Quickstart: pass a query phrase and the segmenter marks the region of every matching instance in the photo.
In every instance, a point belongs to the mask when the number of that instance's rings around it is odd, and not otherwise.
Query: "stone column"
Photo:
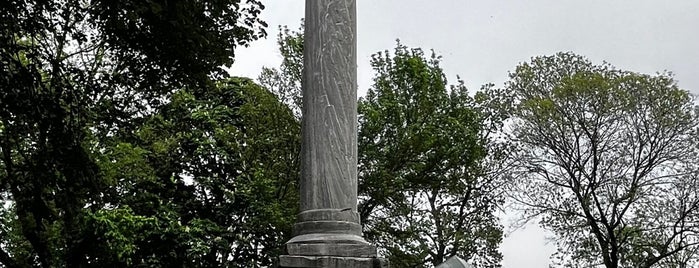
[[[376,249],[363,238],[357,207],[357,101],[356,54],[356,0],[306,0],[304,43],[304,65],[302,86],[303,96],[300,197],[300,212],[294,228],[294,236],[286,245],[286,255],[279,256],[280,267],[377,267]]]

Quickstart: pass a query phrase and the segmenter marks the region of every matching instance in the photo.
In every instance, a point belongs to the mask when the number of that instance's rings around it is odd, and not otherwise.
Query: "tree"
[[[514,200],[523,206],[524,216],[530,219],[539,217],[542,226],[554,232],[558,241],[560,262],[569,267],[657,267],[664,263],[670,267],[681,267],[679,263],[670,264],[671,259],[687,252],[696,252],[699,209],[698,167],[696,163],[699,116],[693,97],[685,90],[680,89],[670,74],[663,73],[652,76],[614,69],[610,64],[595,65],[583,57],[570,53],[560,53],[552,56],[538,57],[518,66],[506,86],[514,97],[512,136],[518,146],[516,180],[512,192]]]
[[[186,263],[188,267],[257,267],[270,266],[275,256],[281,253],[282,246],[291,236],[291,227],[298,211],[298,151],[300,143],[300,126],[290,110],[265,89],[244,78],[231,78],[217,83],[216,88],[201,92],[185,89],[177,91],[167,103],[145,121],[135,133],[127,133],[110,141],[109,149],[100,161],[111,180],[118,181],[110,203],[121,208],[129,208],[137,215],[145,215],[159,219],[158,224],[143,228],[144,236],[134,239],[133,244],[138,250],[127,256],[137,264],[153,262],[165,267],[179,266]]]
[[[388,51],[373,55],[371,63],[375,71],[374,84],[359,102],[359,158],[360,194],[363,198],[360,203],[360,213],[368,238],[384,248],[390,262],[400,267],[427,267],[440,264],[452,255],[458,255],[479,266],[488,267],[499,267],[501,256],[497,249],[502,237],[502,229],[495,214],[503,199],[498,194],[500,183],[493,171],[498,158],[493,139],[494,129],[490,129],[488,121],[496,118],[487,116],[488,109],[481,101],[487,100],[485,91],[477,93],[478,101],[470,96],[462,80],[449,88],[440,64],[440,58],[433,53],[427,58],[421,49],[410,49],[398,43],[392,55]]]
[[[398,267],[427,267],[439,264],[451,256],[457,254],[485,267],[498,267],[501,257],[497,249],[502,237],[502,231],[494,214],[502,200],[498,194],[499,178],[495,171],[503,158],[506,148],[496,144],[495,135],[502,121],[500,111],[493,106],[497,91],[489,86],[472,98],[461,81],[450,88],[439,65],[440,59],[434,55],[427,59],[420,49],[409,49],[399,44],[393,57],[387,52],[374,55],[372,64],[376,73],[374,85],[365,98],[359,100],[359,177],[360,213],[367,238],[382,248],[392,264]],[[258,80],[274,92],[300,115],[301,74],[303,59],[303,36],[301,30],[291,31],[286,27],[280,27],[278,42],[283,60],[279,69],[264,68]]]
[[[301,85],[303,62],[303,19],[299,28],[296,32],[291,30],[286,26],[280,26],[277,41],[282,58],[282,62],[278,69],[266,67],[262,67],[262,71],[258,79],[259,83],[273,92],[279,97],[281,101],[291,108],[299,121],[301,117],[302,100],[301,89]]]
[[[2,224],[0,231],[0,263],[7,267],[79,267],[95,264],[95,257],[85,253],[95,249],[91,242],[103,242],[110,230],[94,229],[93,220],[121,220],[103,226],[115,226],[117,232],[151,222],[149,217],[126,217],[131,211],[126,208],[105,213],[99,211],[110,207],[103,194],[115,183],[106,179],[96,158],[105,149],[103,141],[121,131],[135,130],[137,119],[156,109],[175,89],[185,86],[208,88],[213,86],[212,79],[223,76],[221,66],[232,63],[235,47],[243,46],[265,34],[265,24],[257,17],[263,7],[258,1],[162,1],[64,1],[18,0],[0,5],[0,155],[0,188]],[[117,252],[129,252],[128,247]]]

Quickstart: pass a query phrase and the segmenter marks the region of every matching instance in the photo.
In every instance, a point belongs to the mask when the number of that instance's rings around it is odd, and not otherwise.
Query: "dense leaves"
[[[264,28],[266,24],[257,17],[264,7],[259,1],[251,0],[242,1],[238,0],[194,1],[124,1],[96,0],[91,4],[90,17],[95,25],[95,31],[103,36],[105,42],[116,49],[113,57],[122,64],[117,67],[129,72],[129,76],[122,78],[140,83],[164,78],[172,82],[203,82],[213,69],[219,77],[223,71],[221,66],[233,64],[234,49],[238,46],[247,46],[249,42],[266,35]]]
[[[187,90],[176,91],[170,102],[161,108],[158,113],[148,118],[129,144],[123,139],[114,139],[108,148],[112,148],[103,160],[105,176],[117,182],[111,205],[132,209],[136,215],[147,215],[156,219],[158,224],[150,226],[134,241],[133,246],[139,249],[132,258],[146,262],[155,262],[165,267],[186,265],[196,267],[252,267],[267,265],[280,253],[280,247],[289,237],[291,225],[297,212],[298,149],[300,128],[291,111],[270,93],[247,79],[234,78],[217,83],[217,87],[199,95]]]
[[[123,216],[133,210],[124,207],[114,210],[108,198],[116,183],[105,175],[99,159],[101,154],[109,150],[107,141],[119,133],[133,132],[139,124],[137,120],[156,110],[174,89],[184,86],[201,89],[212,86],[221,65],[231,63],[236,45],[243,45],[265,34],[261,29],[265,24],[257,19],[262,6],[257,2],[224,1],[212,2],[182,1],[27,1],[4,2],[0,7],[0,167],[0,194],[3,226],[0,230],[0,261],[6,267],[78,267],[96,263],[110,257],[87,254],[107,244],[100,244],[112,234],[102,228],[111,226],[121,231],[153,223],[149,215]],[[118,240],[108,247],[122,247],[111,251],[118,258],[133,250],[117,245],[127,245],[129,240]],[[118,221],[107,225],[101,224],[109,219]],[[122,152],[131,155],[141,152]]]
[[[524,206],[525,217],[541,217],[541,224],[555,233],[558,239],[560,261],[568,267],[603,265],[607,267],[683,267],[692,263],[685,253],[696,252],[699,215],[699,167],[696,162],[699,119],[698,109],[690,93],[677,87],[676,83],[669,74],[647,75],[617,70],[608,65],[594,65],[583,57],[569,53],[560,53],[552,56],[538,57],[518,66],[507,85],[515,100],[513,131],[514,139],[520,147],[516,160],[520,171],[515,172],[518,182],[512,192],[514,199]]]
[[[487,109],[470,96],[462,81],[448,88],[447,81],[439,64],[440,58],[433,54],[427,58],[420,49],[409,49],[399,43],[392,54],[387,51],[373,55],[371,63],[375,71],[374,84],[359,102],[359,159],[360,193],[364,199],[360,202],[360,212],[369,239],[383,247],[391,263],[399,267],[427,267],[440,264],[452,255],[458,255],[481,267],[499,267],[501,256],[497,248],[502,238],[502,230],[495,215],[502,198],[498,195],[499,179],[490,170],[496,166],[485,164],[495,159],[491,128],[486,130]]]

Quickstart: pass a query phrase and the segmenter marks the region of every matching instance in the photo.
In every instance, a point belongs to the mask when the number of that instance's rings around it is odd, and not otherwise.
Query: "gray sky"
[[[620,69],[651,74],[666,70],[674,73],[680,87],[699,95],[699,0],[654,1],[644,0],[611,1],[599,0],[576,1],[562,0],[501,0],[479,1],[453,0],[358,0],[358,75],[360,96],[370,85],[373,73],[369,65],[369,56],[375,52],[394,49],[396,38],[409,47],[420,47],[426,50],[433,49],[443,57],[442,66],[452,82],[458,73],[470,89],[475,90],[485,83],[502,84],[517,64],[535,56],[548,55],[561,51],[571,51],[587,57],[595,63],[606,61]],[[277,25],[287,25],[292,29],[297,29],[305,8],[302,0],[264,1],[267,7],[262,16],[270,26],[268,39],[256,42],[249,48],[237,50],[236,62],[230,72],[234,75],[256,78],[262,66],[277,67],[281,60],[276,44]],[[524,229],[513,232],[506,238],[501,248],[504,255],[503,267],[508,268],[548,267],[549,256],[556,249],[551,245],[546,245],[546,233],[533,224]]]

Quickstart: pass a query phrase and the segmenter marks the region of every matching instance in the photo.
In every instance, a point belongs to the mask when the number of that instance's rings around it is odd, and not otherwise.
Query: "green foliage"
[[[470,97],[462,81],[449,88],[437,56],[426,57],[420,49],[409,49],[399,44],[392,57],[388,52],[375,54],[371,62],[375,72],[374,85],[359,103],[358,142],[360,213],[367,238],[377,244],[395,267],[429,267],[440,263],[456,253],[483,267],[499,267],[501,256],[497,249],[502,237],[502,228],[498,225],[495,212],[502,200],[498,194],[500,187],[499,173],[495,172],[502,164],[508,148],[498,142],[498,133],[507,114],[502,112],[498,102],[509,96],[489,85]],[[301,29],[292,32],[286,27],[280,27],[278,42],[283,60],[279,69],[264,68],[259,78],[260,83],[267,86],[300,116],[301,106],[301,71],[303,67],[303,37]]]
[[[0,237],[0,264],[9,267],[80,267],[89,265],[125,263],[124,254],[132,252],[129,245],[136,238],[102,237],[110,232],[95,232],[94,228],[114,227],[122,231],[125,223],[113,217],[128,217],[127,207],[116,205],[116,195],[136,188],[129,184],[136,179],[156,185],[159,170],[142,166],[150,161],[148,150],[131,140],[114,141],[127,137],[166,100],[174,89],[186,86],[203,90],[214,85],[210,79],[220,77],[220,65],[231,64],[235,46],[245,45],[263,35],[264,23],[257,18],[263,6],[258,1],[209,1],[205,3],[196,1],[63,1],[19,0],[0,4],[0,170],[0,193],[4,235]],[[156,208],[157,193],[146,197],[133,193],[126,200],[154,201],[150,208]],[[105,249],[107,239],[118,248],[114,255],[96,255],[98,250]],[[146,214],[137,206],[128,206],[132,209],[135,222],[141,216],[150,219],[159,213]],[[106,164],[104,153],[113,153],[126,162]],[[100,224],[92,224],[96,217],[105,220]],[[112,217],[102,214],[103,210],[113,211]],[[129,168],[126,174],[116,168]]]
[[[360,195],[364,198],[360,203],[360,210],[367,237],[382,247],[392,263],[398,267],[422,267],[440,264],[452,255],[459,255],[482,267],[499,267],[501,256],[497,249],[502,237],[502,230],[494,214],[502,200],[498,195],[498,180],[486,163],[493,159],[491,129],[484,129],[488,124],[487,109],[470,96],[462,81],[450,88],[439,65],[440,58],[433,54],[427,58],[420,49],[409,49],[399,43],[393,53],[376,53],[370,62],[376,72],[373,86],[359,102],[359,157]]]
[[[266,35],[264,28],[267,24],[258,17],[264,7],[260,1],[252,0],[177,1],[153,0],[144,2],[131,0],[116,1],[104,0],[93,0],[85,15],[93,25],[95,31],[103,36],[104,41],[115,48],[114,58],[129,68],[129,77],[121,77],[133,81],[153,81],[162,76],[171,82],[165,86],[172,86],[172,81],[195,82],[204,82],[206,77],[214,70],[218,76],[223,74],[222,66],[228,66],[233,63],[234,49],[238,46],[247,46],[250,42]]]
[[[86,210],[82,226],[84,243],[92,246],[81,251],[89,265],[167,267],[257,267],[270,265],[275,256],[281,253],[281,245],[290,238],[291,227],[297,213],[298,154],[300,127],[291,111],[272,94],[247,79],[235,78],[218,82],[216,88],[200,92],[185,89],[175,92],[170,100],[150,116],[140,119],[141,123],[135,131],[120,132],[93,145],[99,147],[93,152],[100,177],[110,187],[102,191],[101,205],[91,204],[92,209]],[[21,225],[12,210],[3,211],[3,231],[9,257],[31,256],[32,248],[18,229]],[[60,234],[64,227],[60,222],[50,227],[50,246],[58,247],[64,238]],[[62,262],[59,255],[55,261]]]
[[[133,136],[117,139],[112,154],[104,163],[105,173],[118,175],[113,181],[124,182],[114,187],[123,191],[114,194],[113,204],[131,207],[136,214],[158,218],[158,224],[145,231],[146,236],[135,241],[139,250],[130,256],[142,265],[153,263],[163,267],[179,266],[186,263],[188,267],[257,267],[270,265],[275,256],[281,253],[281,246],[288,239],[297,211],[298,154],[300,127],[290,110],[276,99],[274,95],[247,79],[233,78],[216,83],[216,88],[201,92],[186,89],[175,92],[171,101],[159,109],[157,113],[147,118]],[[122,140],[132,140],[131,144],[125,145]],[[121,176],[132,179],[122,181]]]
[[[133,264],[133,260],[129,257],[137,251],[136,240],[142,239],[149,227],[157,224],[158,219],[135,215],[131,209],[127,207],[112,209],[103,209],[95,212],[88,216],[87,225],[90,225],[89,229],[93,230],[105,241],[102,243],[98,243],[94,246],[101,247],[102,253],[96,256],[95,262],[104,263],[108,261],[123,265],[129,266]]]
[[[286,104],[293,110],[296,117],[300,120],[302,104],[301,86],[303,62],[303,20],[299,29],[295,31],[289,30],[287,26],[280,26],[277,41],[280,53],[283,58],[279,69],[264,67],[258,79],[261,85],[271,90],[279,97],[282,102]]]
[[[606,267],[654,267],[664,263],[674,255],[695,250],[697,242],[695,222],[699,219],[699,196],[697,190],[697,128],[699,124],[699,111],[691,95],[685,90],[680,89],[669,74],[645,75],[615,69],[608,64],[594,65],[583,57],[570,53],[560,53],[552,56],[538,57],[519,65],[506,86],[513,96],[513,137],[519,147],[515,160],[519,170],[513,174],[517,179],[512,192],[515,201],[522,205],[527,218],[539,218],[541,225],[555,233],[560,247],[558,259],[567,267],[602,264]],[[670,268],[682,264],[674,263]]]

